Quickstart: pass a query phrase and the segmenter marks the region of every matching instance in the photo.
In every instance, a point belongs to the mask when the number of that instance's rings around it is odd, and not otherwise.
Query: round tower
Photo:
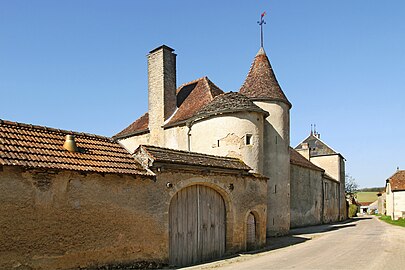
[[[270,236],[283,235],[288,233],[290,226],[290,114],[291,104],[283,92],[275,76],[268,58],[262,46],[255,57],[246,79],[239,92],[248,97],[258,106],[269,113],[269,116],[266,118],[263,137],[263,171],[265,176],[269,177],[268,186],[268,204],[267,235]]]

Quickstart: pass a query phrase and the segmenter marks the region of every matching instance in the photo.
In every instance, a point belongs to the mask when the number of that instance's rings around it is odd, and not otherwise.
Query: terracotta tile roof
[[[276,78],[269,60],[263,48],[260,48],[252,64],[246,79],[239,92],[250,98],[254,100],[268,100],[281,101],[287,103],[291,108],[291,104],[283,92]]]
[[[297,151],[290,147],[290,162],[291,164],[303,167],[314,170],[321,171],[325,171],[321,168],[315,165],[299,153]]]
[[[405,170],[398,170],[395,174],[391,176],[388,180],[391,186],[391,190],[394,191],[401,191],[405,190]]]
[[[368,206],[374,202],[358,202],[358,205],[363,206]]]
[[[191,117],[204,106],[211,102],[214,98],[219,95],[225,93],[213,83],[206,77],[204,77],[199,79],[183,85],[179,87],[177,91],[178,95],[178,109],[165,126],[171,126],[179,124],[183,122]]]
[[[176,90],[177,98],[177,106],[178,108],[166,124],[166,126],[174,126],[182,123],[191,117],[200,109],[205,105],[212,101],[214,97],[224,93],[224,92],[206,77],[203,77],[182,85]],[[124,138],[133,135],[146,132],[148,131],[148,127],[149,117],[147,112],[123,130],[112,137],[115,138]]]
[[[241,111],[256,112],[263,113],[266,117],[270,114],[253,103],[250,99],[243,95],[238,93],[230,92],[231,93],[226,93],[216,96],[213,100],[198,111],[194,116],[196,118],[202,118],[213,115]]]
[[[113,136],[113,138],[121,138],[145,132],[149,131],[148,130],[149,115],[150,114],[146,113],[143,115],[127,127],[125,129]]]
[[[21,166],[31,168],[41,168],[103,173],[134,174],[148,174],[146,170],[121,146],[110,138],[88,134],[68,131],[39,126],[17,123],[8,121],[0,120],[0,165],[9,166]],[[79,152],[71,153],[63,148],[66,135],[74,135]]]
[[[237,170],[241,170],[247,172],[252,169],[239,159],[228,157],[217,156],[185,151],[171,149],[153,146],[141,145],[135,152],[135,157],[139,153],[143,152],[148,154],[151,159],[153,159],[153,162],[166,163],[184,165],[200,166],[208,168],[215,168]]]

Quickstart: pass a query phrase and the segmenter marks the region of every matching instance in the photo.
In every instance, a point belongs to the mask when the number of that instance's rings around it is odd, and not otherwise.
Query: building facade
[[[264,48],[260,48],[253,61],[245,81],[238,92],[225,93],[206,77],[183,84],[176,89],[175,74],[169,74],[176,71],[174,50],[164,45],[151,51],[148,56],[148,95],[149,105],[148,112],[113,137],[131,153],[141,144],[151,144],[169,148],[237,158],[242,160],[253,169],[252,172],[261,174],[268,178],[268,189],[267,236],[275,236],[287,234],[291,226],[291,220],[297,220],[290,214],[302,212],[289,204],[297,198],[297,194],[292,193],[291,185],[302,180],[301,168],[291,168],[290,141],[290,110],[292,105],[280,87]],[[307,192],[315,195],[307,198],[309,206],[316,205],[317,218],[307,223],[297,222],[302,225],[341,220],[346,217],[346,203],[344,193],[344,159],[338,152],[319,154],[312,150],[307,162],[313,165],[309,170],[315,170],[305,183],[316,182],[318,188]],[[298,146],[297,151],[305,155]],[[290,175],[293,171],[294,177]]]
[[[132,155],[110,138],[0,120],[0,202],[1,206],[0,225],[0,269],[71,269],[99,267],[107,265],[135,265],[145,263],[155,265],[191,265],[249,249],[261,248],[266,241],[267,201],[267,178],[250,173],[251,168],[238,159],[187,152],[158,147],[142,146]]]
[[[184,266],[220,258],[225,255],[262,247],[267,237],[287,234],[291,228],[335,221],[345,219],[344,180],[344,158],[312,135],[295,149],[290,147],[290,110],[292,106],[278,83],[269,60],[263,48],[259,49],[240,91],[225,93],[205,76],[176,87],[176,55],[172,49],[164,45],[148,53],[148,112],[111,138],[0,120],[0,202],[2,206],[0,245],[0,268],[65,269],[143,263]]]
[[[405,170],[397,170],[391,177],[386,180],[386,215],[391,217],[394,220],[405,217]]]

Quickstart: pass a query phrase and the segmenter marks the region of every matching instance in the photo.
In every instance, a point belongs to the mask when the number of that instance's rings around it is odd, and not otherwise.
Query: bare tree
[[[348,174],[346,174],[345,177],[345,191],[346,197],[351,198],[349,199],[354,199],[356,194],[359,190],[359,186],[356,182],[355,178]]]

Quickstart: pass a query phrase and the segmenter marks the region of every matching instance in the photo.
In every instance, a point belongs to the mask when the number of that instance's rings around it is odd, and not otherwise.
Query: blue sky
[[[146,54],[157,46],[165,44],[175,49],[177,54],[177,85],[206,75],[224,91],[238,91],[244,80],[260,44],[257,21],[263,11],[267,12],[265,29],[264,46],[280,84],[293,106],[291,113],[291,145],[295,146],[309,134],[311,124],[315,123],[324,141],[347,158],[346,169],[362,187],[383,186],[387,178],[399,167],[405,169],[404,153],[405,115],[405,1],[350,0],[330,1],[319,0],[229,1],[84,1],[0,0],[0,118],[14,121],[111,136],[123,129],[147,110],[147,77]]]

